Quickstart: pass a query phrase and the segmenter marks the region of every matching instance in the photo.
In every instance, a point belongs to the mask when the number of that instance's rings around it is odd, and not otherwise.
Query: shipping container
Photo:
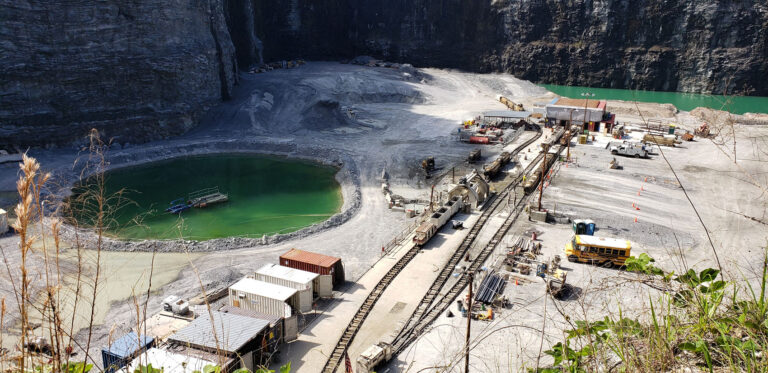
[[[342,285],[345,281],[344,269],[340,258],[294,249],[292,249],[280,256],[280,265],[314,273],[321,275],[330,275],[333,280],[333,286]]]
[[[298,302],[298,291],[292,288],[260,281],[250,278],[244,278],[229,288],[229,305],[245,309],[282,317],[290,317],[292,314],[291,308],[297,308]]]
[[[311,311],[313,300],[313,282],[319,276],[318,274],[284,266],[272,264],[267,264],[255,272],[255,279],[266,282],[284,286],[296,289],[299,293],[299,302],[298,306],[299,312],[305,313]]]
[[[146,336],[139,337],[135,332],[131,332],[114,341],[108,348],[102,349],[102,360],[105,373],[112,373],[126,366],[137,355],[154,346],[154,338]]]

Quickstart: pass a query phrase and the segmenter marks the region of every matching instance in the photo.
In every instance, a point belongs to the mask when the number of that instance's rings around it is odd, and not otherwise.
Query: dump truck
[[[392,349],[390,344],[383,342],[379,342],[379,343],[368,348],[357,358],[357,367],[356,372],[361,373],[373,373],[381,365],[392,358]]]
[[[614,142],[610,144],[610,151],[613,155],[617,155],[632,156],[636,158],[648,158],[648,152],[645,145],[625,141],[621,143]]]

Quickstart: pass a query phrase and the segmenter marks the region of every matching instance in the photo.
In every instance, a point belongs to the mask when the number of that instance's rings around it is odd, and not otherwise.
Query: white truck
[[[626,141],[620,142],[613,142],[609,144],[610,151],[614,155],[619,155],[632,156],[636,158],[648,158],[648,151],[644,144],[635,143]]]

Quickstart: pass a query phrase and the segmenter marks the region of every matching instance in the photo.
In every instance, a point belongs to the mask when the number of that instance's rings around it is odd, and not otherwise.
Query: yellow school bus
[[[579,262],[600,265],[607,268],[615,266],[623,266],[626,259],[630,256],[631,246],[630,241],[614,238],[598,237],[587,235],[575,235],[565,248],[565,255],[569,262]]]

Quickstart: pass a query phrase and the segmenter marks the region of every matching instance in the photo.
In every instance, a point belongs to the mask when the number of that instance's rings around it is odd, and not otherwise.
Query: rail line
[[[467,276],[460,276],[458,280],[447,293],[437,300],[438,296],[450,277],[461,258],[465,256],[471,247],[462,245],[447,263],[422,300],[414,313],[392,342],[392,351],[394,356],[401,352],[425,331],[428,326],[444,312],[467,284]],[[470,265],[468,271],[475,272],[483,264],[516,220],[530,196],[526,196],[518,201],[510,215],[496,232],[489,242]],[[503,193],[505,197],[510,190],[522,182],[522,177],[532,170],[539,162],[544,160],[544,153],[540,153],[516,179],[506,187]],[[504,199],[499,197],[498,202]],[[498,205],[493,208],[494,212]]]
[[[413,258],[420,251],[419,247],[413,246],[387,273],[372,290],[347,326],[322,370],[323,373],[334,373],[341,364],[346,351],[365,320],[384,291],[400,272]],[[450,265],[450,263],[458,262],[466,253],[488,220],[502,203],[512,187],[520,182],[521,178],[519,176],[514,182],[506,186],[501,193],[495,195],[486,203],[486,207],[463,241],[458,250],[454,253],[449,262],[444,268],[440,275],[442,277],[447,268],[452,269],[456,264]],[[538,126],[536,135],[519,146],[512,151],[512,158],[524,149],[542,136],[542,130]],[[420,319],[425,310],[420,307],[417,311]],[[437,295],[436,291],[432,296],[432,300]],[[534,160],[531,164],[536,164],[538,160]],[[447,276],[451,275],[449,270]],[[426,301],[426,297],[422,302]]]

